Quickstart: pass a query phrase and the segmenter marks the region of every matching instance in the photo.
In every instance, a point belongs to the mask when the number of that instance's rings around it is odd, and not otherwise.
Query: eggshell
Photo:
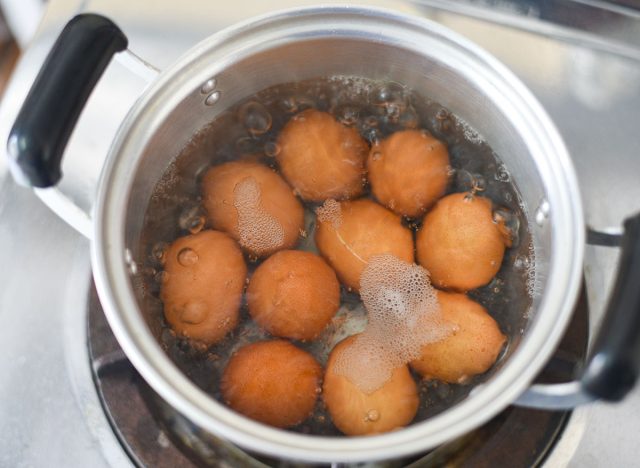
[[[324,329],[339,308],[340,302],[340,285],[332,268],[321,257],[309,252],[288,250],[278,252],[270,257],[257,268],[250,281],[246,295],[250,313],[255,321],[273,335],[300,340],[312,340]]]
[[[321,254],[335,270],[341,282],[354,290],[359,290],[361,275],[370,257],[378,254],[389,253],[406,262],[412,263],[414,259],[414,245],[411,231],[402,225],[400,217],[378,204],[368,199],[362,199],[353,201],[345,201],[340,203],[340,224],[328,219],[318,221],[315,237],[316,244]]]
[[[394,370],[391,377],[382,387],[370,394],[365,393],[346,377],[335,373],[334,368],[337,356],[353,342],[353,335],[339,343],[331,352],[324,377],[323,390],[323,398],[335,426],[344,434],[352,436],[378,434],[401,428],[410,423],[416,415],[419,404],[419,399],[417,387],[406,365],[400,367]],[[376,372],[376,368],[371,367],[371,372]]]
[[[465,383],[472,376],[486,372],[494,364],[506,341],[496,322],[481,305],[469,298],[464,294],[450,293],[439,291],[438,296],[443,320],[458,327],[455,332],[440,341],[424,345],[421,350],[422,354],[420,358],[411,362],[411,367],[426,378],[442,380],[451,383]]]
[[[444,143],[425,132],[417,130],[406,130],[394,133],[371,149],[367,162],[368,176],[374,196],[384,205],[400,215],[411,217],[421,216],[444,194],[449,178],[449,155]]]
[[[461,193],[455,193],[442,198],[424,218],[422,226],[416,237],[416,249],[418,262],[430,272],[432,281],[437,287],[462,291],[467,291],[488,284],[500,269],[506,245],[510,244],[504,227],[494,222],[492,214],[492,203],[490,199],[476,195]]]
[[[220,386],[224,401],[236,411],[260,422],[280,428],[287,428],[301,423],[312,413],[318,395],[322,368],[312,356],[288,342],[281,340],[254,343],[240,348],[231,358],[223,373]]]
[[[243,256],[237,243],[227,235],[218,231],[206,230],[199,233],[179,238],[172,243],[167,250],[160,296],[164,304],[164,315],[169,325],[180,335],[208,345],[216,343],[235,327],[238,321],[238,314],[247,271]]]
[[[302,205],[293,193],[292,189],[278,174],[268,167],[257,162],[246,160],[239,160],[218,165],[209,169],[203,178],[202,187],[205,205],[211,227],[226,232],[239,242],[251,254],[264,257],[278,250],[291,248],[296,244],[304,224],[304,213]],[[243,200],[240,189],[255,189],[251,196],[257,195],[258,200]]]
[[[344,126],[328,113],[310,109],[294,116],[282,130],[278,138],[279,152],[276,157],[282,173],[287,180],[299,193],[303,199],[318,202],[329,198],[344,199],[356,197],[363,192],[365,173],[365,160],[369,149],[367,144],[360,136],[356,129]]]

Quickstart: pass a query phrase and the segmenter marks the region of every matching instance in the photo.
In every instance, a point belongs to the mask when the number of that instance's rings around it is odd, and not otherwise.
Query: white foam
[[[317,217],[320,222],[330,222],[335,230],[337,230],[341,227],[342,223],[342,215],[340,203],[333,199],[327,199],[324,204],[316,209],[316,213]]]
[[[278,220],[264,210],[261,205],[261,192],[257,181],[252,177],[247,177],[238,183],[234,189],[234,205],[238,214],[238,221],[239,241],[240,245],[258,255],[280,248],[284,243],[284,229]]]
[[[486,140],[474,129],[464,120],[456,116],[456,120],[462,130],[463,130],[464,138],[471,143],[475,144],[479,144],[486,143]]]
[[[456,329],[442,320],[436,291],[431,284],[427,270],[418,265],[407,263],[390,254],[386,253],[371,258],[362,275],[360,283],[360,294],[368,313],[368,323],[364,332],[357,336],[354,342],[339,355],[335,364],[335,372],[346,377],[366,393],[371,393],[383,386],[395,369],[420,356],[423,345],[441,340],[452,333]]]
[[[543,285],[541,280],[536,273],[535,265],[536,261],[535,249],[533,244],[531,241],[528,246],[528,256],[529,261],[527,265],[525,273],[526,275],[526,281],[527,293],[530,298],[534,299],[542,294]]]

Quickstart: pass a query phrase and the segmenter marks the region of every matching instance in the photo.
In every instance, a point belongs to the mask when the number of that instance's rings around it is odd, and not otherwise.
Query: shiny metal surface
[[[596,399],[584,391],[580,381],[570,381],[570,382],[554,384],[535,384],[529,387],[514,403],[515,405],[528,408],[555,410],[563,410],[572,409],[592,402]]]
[[[21,270],[6,268],[0,273],[0,312],[3,322],[0,362],[1,376],[0,432],[3,438],[0,466],[124,466],[127,460],[109,455],[109,430],[97,406],[75,403],[75,389],[84,388],[88,396],[93,385],[71,370],[82,358],[65,363],[67,350],[60,339],[77,340],[69,330],[72,317],[83,317],[84,310],[69,311],[78,305],[71,299],[86,281],[87,243],[42,206],[38,199],[9,182],[0,157],[0,255],[7,265],[23,265]],[[639,210],[640,188],[636,182],[640,167],[635,148],[640,147],[640,135],[636,130],[640,104],[640,63],[577,43],[570,44],[546,36],[544,23],[525,31],[431,9],[426,14],[480,44],[503,61],[531,88],[552,116],[571,152],[581,185],[588,223],[595,228],[617,227],[624,216]],[[110,14],[130,35],[133,50],[160,67],[165,66],[187,47],[220,28],[249,15],[265,11],[275,3],[246,1],[246,9],[196,1],[170,2],[129,2],[113,0],[87,2],[88,8]],[[636,390],[620,405],[599,404],[575,412],[547,466],[631,466],[636,460],[636,437],[640,415],[640,390]],[[79,186],[78,193],[90,193],[85,189],[96,177],[106,150],[102,145],[114,135],[118,108],[128,109],[130,103],[115,102],[124,96],[117,89],[130,74],[110,70],[121,78],[109,83],[106,76],[82,118],[84,131],[76,132],[65,168],[66,173],[75,176],[69,187]],[[47,19],[17,71],[10,91],[0,107],[0,133],[7,134],[8,126],[54,35],[81,2],[64,0],[50,0]],[[616,249],[589,247],[585,261],[593,328],[597,327],[616,262]],[[421,9],[401,3],[376,2],[412,13],[422,13]],[[138,81],[129,96],[133,101],[145,84]],[[290,6],[301,2],[277,2],[277,6]]]
[[[549,36],[584,47],[636,60],[640,59],[640,47],[637,39],[640,32],[640,4],[632,0],[611,1],[601,0],[549,0],[541,1],[519,0],[415,0],[416,3],[442,11],[446,11],[476,18],[532,32],[539,35]]]
[[[539,104],[508,70],[473,44],[434,23],[384,10],[329,7],[305,10],[291,10],[253,20],[225,30],[195,47],[161,75],[134,107],[115,138],[98,188],[92,256],[97,289],[110,325],[129,359],[154,389],[171,404],[200,426],[245,448],[288,459],[323,462],[391,459],[424,451],[466,433],[500,412],[526,388],[553,353],[571,316],[581,278],[584,229],[580,197],[573,169],[560,137]],[[187,379],[163,352],[147,324],[132,284],[141,283],[126,256],[138,262],[145,254],[137,251],[142,228],[142,216],[156,183],[196,130],[237,101],[275,84],[327,75],[357,75],[400,82],[426,95],[433,96],[482,135],[502,159],[522,195],[535,251],[535,282],[544,294],[533,298],[530,319],[520,343],[493,377],[475,388],[465,400],[441,414],[392,433],[363,438],[307,436],[269,428],[241,416],[213,399]],[[214,76],[221,96],[213,107],[205,105],[201,86]],[[541,205],[546,205],[545,215],[538,216]]]

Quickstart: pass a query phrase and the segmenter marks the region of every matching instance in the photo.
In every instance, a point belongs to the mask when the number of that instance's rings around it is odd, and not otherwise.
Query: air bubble
[[[535,215],[535,220],[536,224],[542,227],[545,223],[549,217],[550,211],[550,206],[549,202],[545,199],[543,199],[540,204],[536,210]]]
[[[133,259],[132,253],[131,253],[130,249],[126,248],[124,252],[124,258],[125,262],[127,265],[130,273],[133,275],[137,274],[138,270],[138,267],[136,263]]]
[[[374,422],[379,420],[380,416],[380,412],[374,409],[370,409],[372,410],[368,410],[365,419],[366,422]]]
[[[189,324],[198,325],[204,321],[208,314],[208,308],[206,303],[198,301],[193,301],[186,303],[180,312],[180,320],[185,323]]]
[[[510,176],[506,169],[504,165],[499,165],[496,170],[495,179],[500,182],[508,183],[510,180]]]
[[[371,129],[366,130],[362,133],[364,137],[369,143],[372,146],[378,145],[381,139],[381,134],[379,130],[375,128],[371,128]]]
[[[486,180],[482,175],[473,173],[463,169],[459,169],[455,171],[455,182],[457,185],[457,190],[466,191],[475,194],[486,190]]]
[[[258,142],[253,138],[249,136],[244,136],[237,139],[234,146],[237,153],[241,154],[241,155],[254,153],[258,151]]]
[[[252,177],[247,177],[237,184],[234,190],[234,205],[238,213],[239,244],[251,251],[255,255],[259,255],[282,246],[284,242],[284,230],[279,221],[263,209],[261,203],[261,191],[257,181]]]
[[[304,96],[291,96],[284,99],[280,102],[280,107],[287,113],[293,114],[301,112],[306,109],[315,108],[315,102],[311,98]]]
[[[472,190],[474,193],[486,191],[486,183],[485,179],[482,175],[478,174],[474,174],[473,177],[473,185]]]
[[[216,91],[207,96],[205,100],[205,105],[210,106],[212,106],[217,103],[221,96],[221,95],[220,91]]]
[[[324,202],[324,204],[316,209],[316,214],[319,221],[323,223],[327,222],[331,223],[334,229],[337,230],[341,227],[342,223],[342,216],[341,207],[340,203],[333,199],[329,199]]]
[[[417,114],[413,107],[409,106],[400,116],[398,120],[398,124],[405,129],[416,129],[419,123],[419,119]]]
[[[498,228],[508,242],[507,246],[510,247],[518,244],[519,238],[520,221],[517,215],[513,212],[505,208],[501,207],[494,210],[492,215],[493,221],[498,227]]]
[[[389,104],[385,106],[386,114],[386,116],[389,122],[393,123],[397,123],[399,120],[402,110],[400,106],[398,104],[394,103],[389,103]]]
[[[435,116],[434,122],[434,126],[436,130],[442,134],[446,134],[454,129],[454,125],[451,114],[447,110],[443,108],[438,111]]]
[[[358,122],[359,116],[359,112],[357,108],[353,106],[349,105],[344,105],[339,107],[334,111],[334,115],[339,122],[345,126],[350,127],[354,125]]]
[[[474,184],[474,179],[472,174],[468,171],[464,169],[458,169],[455,173],[455,182],[457,186],[457,190],[464,191],[472,191]]]
[[[514,269],[522,271],[528,271],[530,266],[530,261],[528,257],[523,255],[524,256],[518,256],[514,261]]]
[[[264,152],[266,156],[271,157],[275,157],[280,153],[281,149],[280,147],[277,143],[273,142],[267,142],[264,146]]]
[[[217,83],[215,78],[212,78],[208,80],[202,85],[200,92],[203,94],[208,94],[212,92],[215,88]]]
[[[164,271],[160,271],[158,272],[157,272],[153,279],[157,284],[161,285],[166,281],[168,277],[168,273]]]
[[[164,264],[166,259],[166,253],[168,248],[168,244],[164,242],[159,242],[154,244],[151,250],[151,260],[160,264]]]
[[[379,87],[374,91],[372,100],[374,104],[385,108],[387,115],[395,115],[399,116],[407,107],[407,95],[405,87],[397,83],[391,82]]]
[[[365,128],[374,129],[378,127],[379,126],[379,122],[377,117],[372,115],[365,117],[363,123],[365,127]]]
[[[272,117],[271,115],[264,105],[256,101],[250,101],[241,107],[238,112],[238,118],[249,132],[251,134],[255,136],[264,134],[270,130],[272,125]]]
[[[185,267],[193,266],[198,262],[199,258],[197,253],[192,249],[187,247],[180,250],[177,256],[178,263]]]
[[[202,211],[202,208],[198,206],[194,206],[184,210],[179,217],[178,223],[180,228],[184,230],[188,231],[192,234],[195,234],[199,232],[204,228],[205,222],[205,217]]]

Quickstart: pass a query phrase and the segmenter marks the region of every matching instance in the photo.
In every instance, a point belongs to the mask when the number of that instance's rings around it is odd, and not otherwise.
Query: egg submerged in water
[[[410,423],[415,416],[419,405],[419,399],[417,387],[406,365],[401,366],[393,370],[390,378],[378,389],[370,393],[365,392],[347,377],[336,372],[336,362],[342,353],[352,345],[357,335],[344,339],[332,350],[324,376],[323,391],[323,399],[333,422],[338,429],[345,434],[350,436],[379,434],[403,427]],[[376,368],[371,368],[368,372],[375,372]]]
[[[220,385],[223,398],[228,405],[236,411],[257,421],[280,428],[287,428],[298,424],[305,420],[312,412],[318,395],[322,368],[310,354],[283,340],[258,342],[242,347],[232,356],[223,373]]]
[[[492,203],[490,199],[469,193],[454,193],[439,200],[432,210],[424,216],[423,224],[416,237],[416,249],[418,262],[430,272],[433,283],[439,287],[463,292],[483,286],[490,282],[499,270],[501,266],[506,247],[511,246],[511,240],[505,226],[493,220]]]
[[[347,127],[339,123],[331,114],[311,109],[296,115],[287,124],[278,136],[278,143],[280,150],[276,158],[284,177],[300,194],[304,200],[319,202],[330,198],[339,199],[349,199],[360,195],[364,190],[365,160],[369,147],[355,129]]]
[[[409,217],[417,217],[423,214],[444,194],[449,178],[449,157],[447,149],[443,143],[424,131],[406,130],[394,133],[371,148],[367,162],[368,176],[374,196],[384,205],[398,214]]]
[[[440,411],[448,400],[419,379],[447,381],[457,397],[471,391],[471,383],[486,381],[507,340],[498,324],[480,304],[496,304],[495,313],[505,317],[495,294],[509,294],[517,288],[485,288],[471,293],[478,303],[463,294],[485,284],[496,274],[510,241],[511,214],[521,220],[518,194],[509,182],[492,177],[493,157],[467,139],[452,115],[446,132],[438,126],[442,107],[401,86],[347,76],[271,87],[232,106],[221,121],[205,128],[185,157],[196,157],[169,174],[159,200],[170,208],[183,203],[198,204],[198,214],[206,211],[206,228],[225,239],[208,261],[216,268],[196,264],[208,256],[190,236],[174,240],[162,275],[157,274],[158,264],[164,262],[152,252],[153,282],[160,282],[167,323],[185,340],[169,340],[181,353],[187,344],[201,352],[200,342],[209,346],[206,362],[219,387],[208,391],[237,412],[264,424],[316,436],[334,435],[338,430],[350,436],[386,433],[410,425],[420,410],[420,420]],[[471,193],[445,196],[450,176],[472,170],[484,179]],[[159,232],[149,238],[158,245],[172,238],[177,228],[169,232]],[[433,128],[451,144],[451,161],[446,144],[420,128]],[[201,353],[187,353],[195,369],[202,369]],[[505,210],[475,192],[494,195]],[[179,193],[171,192],[177,174]],[[462,177],[456,179],[456,189],[462,189]],[[178,220],[183,232],[190,227]],[[329,354],[326,372],[321,368]],[[187,211],[178,205],[175,214]]]
[[[217,165],[208,170],[204,176],[202,184],[204,203],[210,223],[214,228],[226,232],[239,242],[241,246],[251,254],[260,257],[267,256],[278,250],[291,248],[296,244],[304,223],[304,215],[303,208],[298,199],[294,196],[291,188],[280,176],[267,166],[250,160],[240,160]]]
[[[412,263],[414,258],[414,248],[412,232],[403,225],[399,216],[369,199],[360,199],[354,201],[332,202],[328,207],[327,215],[320,211],[315,236],[316,245],[321,254],[335,270],[342,283],[355,291],[359,290],[361,276],[371,256],[388,253],[408,263]]]
[[[258,267],[251,278],[246,294],[249,311],[253,319],[272,335],[300,340],[310,340],[315,338],[326,326],[339,308],[340,302],[340,286],[334,272],[321,257],[309,252],[293,250],[285,250],[272,255]]]
[[[236,242],[223,232],[206,230],[199,233],[176,239],[169,247],[166,253],[160,295],[164,305],[164,315],[167,322],[177,334],[208,345],[218,342],[238,324],[239,311],[247,270],[242,253]]]
[[[481,305],[462,294],[456,294],[439,291],[438,296],[443,320],[455,326],[457,330],[452,334],[439,341],[427,344],[422,347],[420,357],[411,362],[411,367],[424,377],[430,379],[436,379],[451,383],[465,383],[469,378],[487,371],[495,362],[503,348],[506,339],[496,322]]]

